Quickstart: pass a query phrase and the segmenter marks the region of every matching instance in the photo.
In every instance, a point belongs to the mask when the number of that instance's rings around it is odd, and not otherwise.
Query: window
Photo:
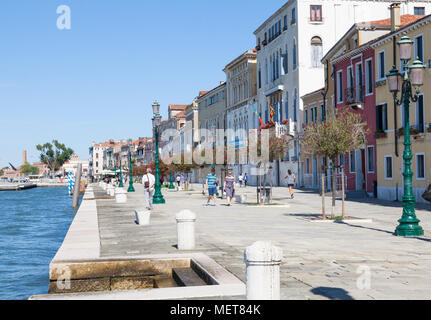
[[[347,88],[353,88],[353,69],[350,65],[347,69]]]
[[[297,91],[295,88],[294,101],[293,109],[294,115],[293,119],[296,123],[297,119]]]
[[[293,70],[295,70],[297,66],[297,55],[296,40],[294,40],[292,48],[292,50],[293,58],[292,56],[293,62]]]
[[[364,101],[363,98],[364,93],[363,90],[363,74],[362,63],[357,63],[356,66],[356,79],[355,77],[356,83],[356,93],[355,91],[356,96],[356,100],[359,101],[363,102]]]
[[[385,103],[376,106],[376,130],[379,131],[383,131],[387,130],[387,104]]]
[[[415,38],[415,59],[417,58],[422,62],[424,62],[423,43],[423,36],[421,35],[416,37]]]
[[[375,169],[375,163],[374,158],[375,160],[374,153],[374,146],[369,146],[367,147],[367,151],[368,169],[368,173],[374,173]]]
[[[339,156],[338,161],[338,165],[343,166],[344,166],[345,158],[344,160],[344,155],[342,154],[340,155]]]
[[[322,21],[322,6],[320,5],[311,5],[310,8],[310,21]]]
[[[320,67],[321,65],[321,60],[323,56],[323,51],[322,40],[320,37],[316,36],[311,39],[311,66],[314,67]]]
[[[420,131],[421,133],[425,132],[425,125],[424,106],[424,98],[423,94],[422,94],[418,96],[418,99],[416,103],[416,129]]]
[[[393,178],[393,160],[391,155],[387,155],[386,154],[384,163],[385,165],[385,169],[384,167],[385,173],[385,179],[390,180]]]
[[[309,158],[306,158],[306,174],[309,174],[310,172],[310,164],[309,166],[310,163]]]
[[[370,59],[368,60],[366,60],[366,94],[369,95],[373,93],[373,73],[372,60]]]
[[[287,15],[285,15],[284,18],[284,25],[283,30],[287,30]]]
[[[423,7],[414,7],[414,15],[425,15],[425,8]]]
[[[385,51],[380,51],[378,54],[378,79],[381,80],[386,78],[385,71]]]
[[[343,76],[342,71],[338,71],[337,74],[337,103],[339,103],[343,102]]]
[[[321,119],[322,123],[324,121],[326,121],[326,109],[325,105],[322,104],[320,107],[321,109]]]
[[[291,19],[291,24],[297,23],[296,22],[296,8],[292,8],[291,14],[292,12]]]
[[[258,77],[258,87],[260,90],[261,86],[261,68],[259,64]]]
[[[353,151],[349,153],[349,167],[350,173],[355,173],[356,171],[356,166],[355,151]]]
[[[305,110],[305,124],[308,125],[308,110]]]
[[[425,154],[423,153],[417,153],[416,156],[416,179],[419,180],[425,180]]]
[[[289,119],[289,110],[288,97],[288,93],[286,93],[286,97],[285,108],[285,115],[286,119]]]

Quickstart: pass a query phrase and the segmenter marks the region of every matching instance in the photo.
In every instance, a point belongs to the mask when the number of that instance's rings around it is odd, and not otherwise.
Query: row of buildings
[[[93,142],[91,147],[89,149],[89,175],[95,179],[100,179],[107,171],[112,170],[119,169],[121,164],[122,167],[128,167],[129,159],[129,151],[133,159],[135,159],[135,165],[145,165],[149,163],[154,159],[153,146],[153,138],[143,138],[139,138],[135,140],[130,139],[126,141],[122,140],[116,141],[112,139],[106,142],[99,143]]]
[[[261,124],[259,118],[266,124],[270,121],[270,104],[275,111],[274,120],[277,124],[288,123],[287,130],[294,140],[283,160],[275,162],[273,182],[283,186],[287,185],[284,177],[289,168],[296,174],[299,186],[316,189],[320,187],[320,175],[325,173],[329,189],[331,171],[324,172],[328,160],[302,151],[300,139],[305,127],[311,123],[325,121],[329,113],[334,113],[337,108],[348,108],[353,112],[361,113],[369,128],[365,146],[351,153],[340,157],[339,164],[345,164],[348,189],[384,199],[400,199],[403,190],[401,172],[403,139],[398,129],[402,127],[402,113],[399,107],[393,107],[393,99],[386,85],[386,75],[393,65],[400,66],[393,49],[401,36],[407,34],[415,41],[415,55],[429,67],[431,57],[425,44],[429,39],[429,17],[425,14],[431,11],[431,3],[424,1],[323,0],[319,1],[292,0],[285,3],[255,30],[256,46],[229,62],[223,69],[226,76],[216,87],[199,93],[190,105],[169,105],[169,119],[162,121],[161,132],[166,128],[176,128],[180,131],[189,126],[193,127],[193,143],[199,142],[198,129],[258,129]],[[413,145],[415,155],[413,167],[417,171],[413,186],[419,201],[420,195],[430,182],[430,113],[425,105],[427,88],[431,84],[428,71],[423,92],[414,109],[412,123],[417,131]],[[237,165],[233,167],[236,174],[248,172],[250,185],[256,183],[256,177],[250,176],[250,165]],[[197,182],[204,174],[197,169],[192,178]],[[247,137],[236,137],[228,143],[241,144],[241,140]],[[180,107],[176,112],[171,112],[172,106]]]

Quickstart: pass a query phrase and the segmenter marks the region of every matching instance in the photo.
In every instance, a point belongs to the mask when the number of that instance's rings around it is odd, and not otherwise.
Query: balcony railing
[[[358,104],[362,104],[364,101],[364,86],[356,86],[354,87],[346,88],[345,90],[346,104],[353,105]]]

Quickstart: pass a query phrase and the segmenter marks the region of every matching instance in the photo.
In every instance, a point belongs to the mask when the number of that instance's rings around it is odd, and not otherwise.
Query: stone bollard
[[[115,197],[116,203],[126,203],[127,201],[127,191],[125,189],[121,188],[117,188],[116,190],[115,188]]]
[[[268,241],[258,241],[245,249],[244,254],[244,260],[246,264],[246,296],[247,300],[280,300],[280,267],[282,256],[282,252],[281,248],[272,245],[272,243]]]
[[[111,191],[110,192],[111,188],[115,188],[111,185],[108,185],[106,189],[107,196],[108,195],[110,195]]]
[[[151,211],[147,210],[135,210],[136,223],[139,225],[149,225],[150,223],[150,221]]]
[[[179,250],[193,250],[195,247],[195,228],[196,214],[189,210],[183,210],[176,214],[177,228],[177,237],[178,241],[177,245]]]
[[[115,195],[115,188],[114,186],[110,186],[108,189],[108,194],[112,197],[116,196]]]

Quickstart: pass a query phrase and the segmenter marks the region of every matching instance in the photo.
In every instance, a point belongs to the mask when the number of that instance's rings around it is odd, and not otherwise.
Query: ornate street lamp
[[[160,171],[159,164],[160,166],[159,153],[159,127],[161,120],[161,116],[159,112],[160,106],[156,100],[152,106],[154,116],[152,120],[153,124],[155,140],[155,193],[153,197],[153,204],[164,204],[165,200],[161,192]]]
[[[130,149],[128,154],[129,162],[129,185],[128,192],[135,192],[135,190],[133,186],[133,182],[132,167],[132,161]]]
[[[404,106],[404,151],[403,155],[404,165],[404,170],[403,174],[404,180],[404,194],[402,199],[403,207],[402,217],[398,220],[399,224],[395,231],[395,236],[414,237],[421,236],[425,233],[419,224],[420,220],[415,216],[415,206],[416,200],[413,194],[412,181],[413,173],[411,168],[412,156],[410,133],[410,114],[409,109],[410,105],[410,101],[415,102],[418,100],[418,96],[420,92],[420,88],[423,84],[424,70],[425,67],[421,61],[415,60],[411,66],[407,66],[411,58],[412,45],[413,41],[407,36],[403,36],[398,43],[400,50],[400,56],[403,66],[401,73],[399,73],[395,66],[393,68],[387,76],[389,89],[393,96],[395,105]],[[401,96],[399,100],[397,96],[399,91],[401,91]],[[412,86],[416,88],[414,94]]]
[[[175,187],[173,183],[173,177],[172,168],[170,171],[170,184],[168,189],[175,189]]]
[[[120,179],[119,188],[123,188],[124,187],[123,182],[122,173],[121,158],[120,160]]]

